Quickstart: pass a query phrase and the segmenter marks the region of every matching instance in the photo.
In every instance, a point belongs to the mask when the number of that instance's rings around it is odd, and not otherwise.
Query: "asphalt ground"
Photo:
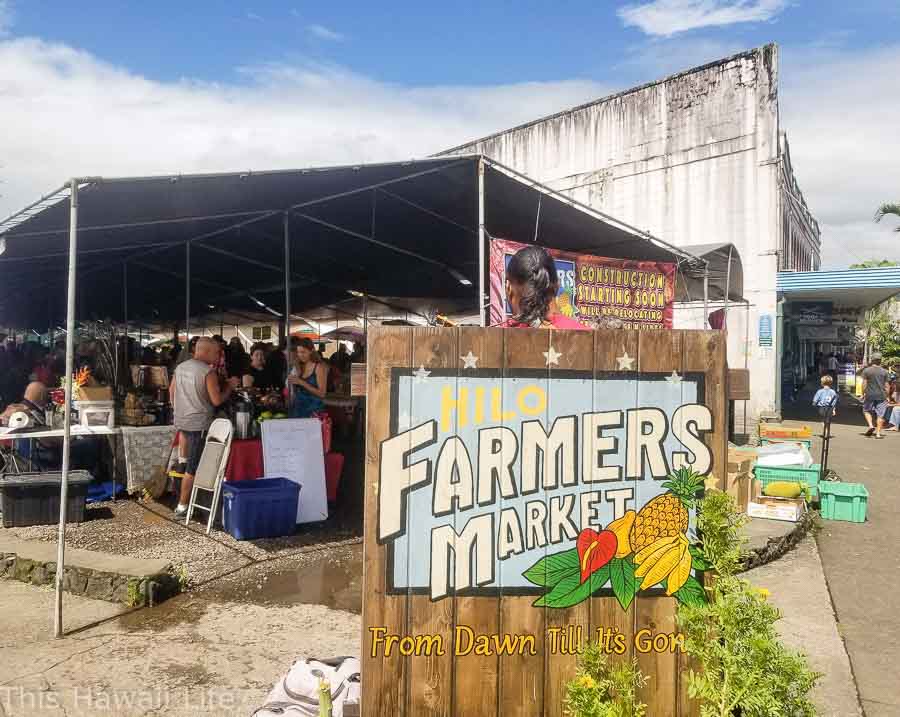
[[[864,483],[869,493],[867,519],[864,524],[824,521],[817,542],[829,590],[857,684],[862,706],[867,717],[900,717],[900,432],[887,432],[883,441],[865,437],[865,422],[859,405],[850,397],[842,397],[831,441],[829,465],[844,482]],[[785,413],[814,427],[814,433],[821,434],[821,424],[808,407],[810,394],[802,391],[798,403]],[[814,444],[814,458],[819,461],[822,440],[817,438]]]

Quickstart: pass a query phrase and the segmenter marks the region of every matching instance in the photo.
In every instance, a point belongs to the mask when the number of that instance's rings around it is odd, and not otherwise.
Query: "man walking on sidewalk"
[[[882,356],[875,352],[871,358],[871,363],[862,373],[864,402],[863,406],[864,414],[868,427],[865,434],[868,438],[874,434],[876,438],[880,439],[884,437],[882,433],[885,420],[885,414],[888,409],[887,385],[890,373],[881,366]]]

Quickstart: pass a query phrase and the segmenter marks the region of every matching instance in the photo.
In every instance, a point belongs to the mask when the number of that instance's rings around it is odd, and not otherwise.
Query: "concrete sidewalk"
[[[900,717],[900,617],[897,588],[900,583],[900,523],[900,434],[888,432],[882,441],[864,437],[864,422],[858,410],[843,406],[839,418],[843,423],[834,426],[830,465],[845,482],[863,483],[869,491],[868,519],[865,524],[826,521],[817,539],[827,581],[857,682],[866,717]],[[820,443],[817,439],[814,455],[818,461]]]

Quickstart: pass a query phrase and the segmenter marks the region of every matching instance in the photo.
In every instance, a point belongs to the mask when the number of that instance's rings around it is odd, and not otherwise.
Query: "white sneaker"
[[[178,505],[173,512],[174,518],[180,518],[186,516],[188,508],[186,505]]]

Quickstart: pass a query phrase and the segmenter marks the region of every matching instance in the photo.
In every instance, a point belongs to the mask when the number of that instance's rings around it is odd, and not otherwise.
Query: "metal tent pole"
[[[477,263],[479,275],[477,284],[478,288],[478,305],[480,326],[487,326],[485,314],[485,218],[484,195],[485,190],[484,183],[484,158],[479,158],[477,166],[478,200],[478,240],[477,244],[478,252],[478,259]]]
[[[190,314],[191,300],[190,296],[191,280],[191,246],[189,241],[185,245],[185,297],[185,344],[183,348],[187,348],[189,344]]]
[[[725,301],[724,306],[724,325],[727,330],[727,323],[729,303],[730,285],[730,274],[732,258],[733,246],[729,246],[728,261],[726,276]]]
[[[127,340],[129,331],[128,318],[128,278],[127,263],[123,261],[123,317],[125,326],[126,346],[126,358],[128,353],[128,345]]]
[[[76,287],[77,241],[78,179],[73,178],[70,182],[70,215],[66,336],[66,354],[65,363],[66,371],[63,440],[58,539],[58,545],[55,581],[55,611],[54,634],[57,639],[63,637],[63,602],[62,595],[65,564],[65,545],[68,480],[70,465],[71,433],[71,405],[73,388]]]
[[[290,316],[291,308],[290,296],[291,276],[290,255],[291,251],[290,242],[290,211],[285,211],[283,217],[284,249],[284,277],[285,309],[284,313],[285,321],[285,349],[286,373],[290,374],[291,348]],[[281,377],[286,381],[287,377]]]
[[[709,328],[708,317],[708,307],[709,285],[709,263],[707,262],[704,269],[703,280],[703,324],[702,328],[705,329]]]

